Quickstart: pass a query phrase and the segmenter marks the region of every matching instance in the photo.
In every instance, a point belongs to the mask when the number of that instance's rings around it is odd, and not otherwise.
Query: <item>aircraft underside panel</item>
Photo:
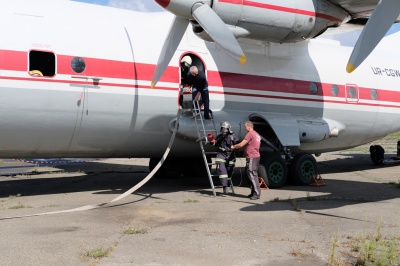
[[[272,128],[283,146],[300,146],[299,131],[298,127],[297,122],[292,115],[288,114],[261,113],[256,113],[258,114],[253,114],[248,117],[251,119],[257,117],[263,118]]]
[[[265,122],[269,124],[283,146],[295,147],[300,146],[300,143],[308,143],[317,142],[332,137],[337,137],[339,130],[343,130],[343,127],[339,127],[338,123],[334,121],[330,123],[319,117],[278,113],[254,113],[249,116],[249,120],[260,119],[265,120]]]

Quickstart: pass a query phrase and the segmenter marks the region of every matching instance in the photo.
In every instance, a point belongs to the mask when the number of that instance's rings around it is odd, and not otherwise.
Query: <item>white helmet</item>
[[[190,56],[188,55],[184,56],[181,60],[181,65],[183,65],[188,68],[191,66],[192,62],[192,60]]]
[[[220,132],[223,133],[230,133],[231,131],[231,126],[229,122],[227,121],[223,121],[225,122],[221,122],[220,127]]]

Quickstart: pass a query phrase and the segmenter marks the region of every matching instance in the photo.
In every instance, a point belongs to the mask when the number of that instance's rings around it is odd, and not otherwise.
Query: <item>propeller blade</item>
[[[232,33],[226,25],[220,18],[209,6],[204,4],[199,7],[193,11],[192,15],[212,39],[238,62],[241,64],[246,64],[246,58],[238,42]]]
[[[170,62],[172,57],[175,53],[180,42],[188,26],[189,22],[188,20],[183,18],[175,17],[172,23],[160,54],[155,71],[153,75],[151,86],[154,87],[161,77]]]
[[[365,26],[353,50],[346,68],[347,72],[350,73],[356,69],[369,55],[378,44],[385,35],[396,19],[400,13],[400,0],[381,0],[376,7],[374,11]]]

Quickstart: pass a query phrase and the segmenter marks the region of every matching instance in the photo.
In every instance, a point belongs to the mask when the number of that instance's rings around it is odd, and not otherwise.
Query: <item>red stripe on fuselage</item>
[[[124,79],[145,80],[152,80],[152,76],[155,70],[155,65],[151,64],[147,64],[103,59],[89,58],[84,58],[87,67],[83,73],[78,74],[73,71],[70,66],[70,63],[74,56],[58,55],[58,61],[57,65],[59,74],[73,75],[92,76],[114,78]],[[174,82],[179,79],[179,67],[168,67],[159,82]]]
[[[278,11],[282,12],[291,13],[309,16],[316,17],[318,17],[332,21],[342,21],[337,18],[325,14],[304,10],[274,5],[256,2],[252,1],[244,0],[219,0],[220,3],[228,3],[237,5],[241,5],[255,7],[265,9]]]
[[[75,76],[84,76],[82,77],[90,76],[139,80],[152,80],[152,75],[155,69],[155,65],[151,64],[147,64],[112,60],[93,58],[83,58],[86,64],[86,68],[83,72],[78,74],[73,71],[71,67],[71,60],[76,56],[56,55],[57,65],[57,74],[61,74]],[[28,72],[28,53],[26,52],[6,50],[0,50],[0,70],[7,70]],[[162,82],[174,82],[179,79],[179,68],[178,67],[168,67],[160,80]]]
[[[0,69],[18,71],[27,71],[28,57],[28,53],[24,52],[15,51],[9,50],[0,50]]]
[[[242,96],[285,99],[323,102],[324,100],[319,100],[311,99],[309,86],[312,81],[307,81],[291,79],[222,72],[207,70],[207,76],[208,82],[210,87],[220,87],[224,88],[224,92],[214,91],[210,90],[210,93]],[[151,64],[127,62],[94,58],[84,58],[87,67],[83,73],[79,74],[75,73],[70,67],[71,61],[74,56],[57,55],[57,74],[76,76],[123,79],[127,80],[126,84],[122,81],[118,83],[107,83],[103,80],[99,82],[101,86],[131,88],[150,89],[150,82],[156,65]],[[28,73],[28,53],[8,50],[0,50],[0,70],[6,70],[19,71],[27,73],[27,78],[13,77],[0,77],[2,79],[57,83],[84,84],[80,79],[62,80],[56,77],[31,77]],[[400,92],[394,91],[382,90],[375,88],[378,93],[378,100],[381,101],[400,103]],[[169,66],[161,78],[161,82],[179,83],[179,68],[175,67]],[[331,91],[331,84],[316,82],[318,89],[317,96],[332,96]],[[293,96],[286,97],[282,96],[277,97],[273,96],[256,94],[255,91],[281,93],[289,93],[302,95],[305,98],[297,98]],[[370,95],[372,88],[359,88],[360,99],[365,100],[371,100]],[[345,98],[345,85],[336,84],[339,88],[338,100]],[[140,86],[131,84],[133,80],[149,81],[149,86]],[[178,89],[157,86],[156,89],[176,91]],[[242,92],[229,92],[229,88],[245,90]],[[370,104],[369,105],[374,106],[377,104]]]

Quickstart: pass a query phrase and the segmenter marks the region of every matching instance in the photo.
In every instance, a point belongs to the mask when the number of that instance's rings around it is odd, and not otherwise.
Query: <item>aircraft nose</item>
[[[169,4],[171,0],[155,0],[155,2],[165,9]]]

